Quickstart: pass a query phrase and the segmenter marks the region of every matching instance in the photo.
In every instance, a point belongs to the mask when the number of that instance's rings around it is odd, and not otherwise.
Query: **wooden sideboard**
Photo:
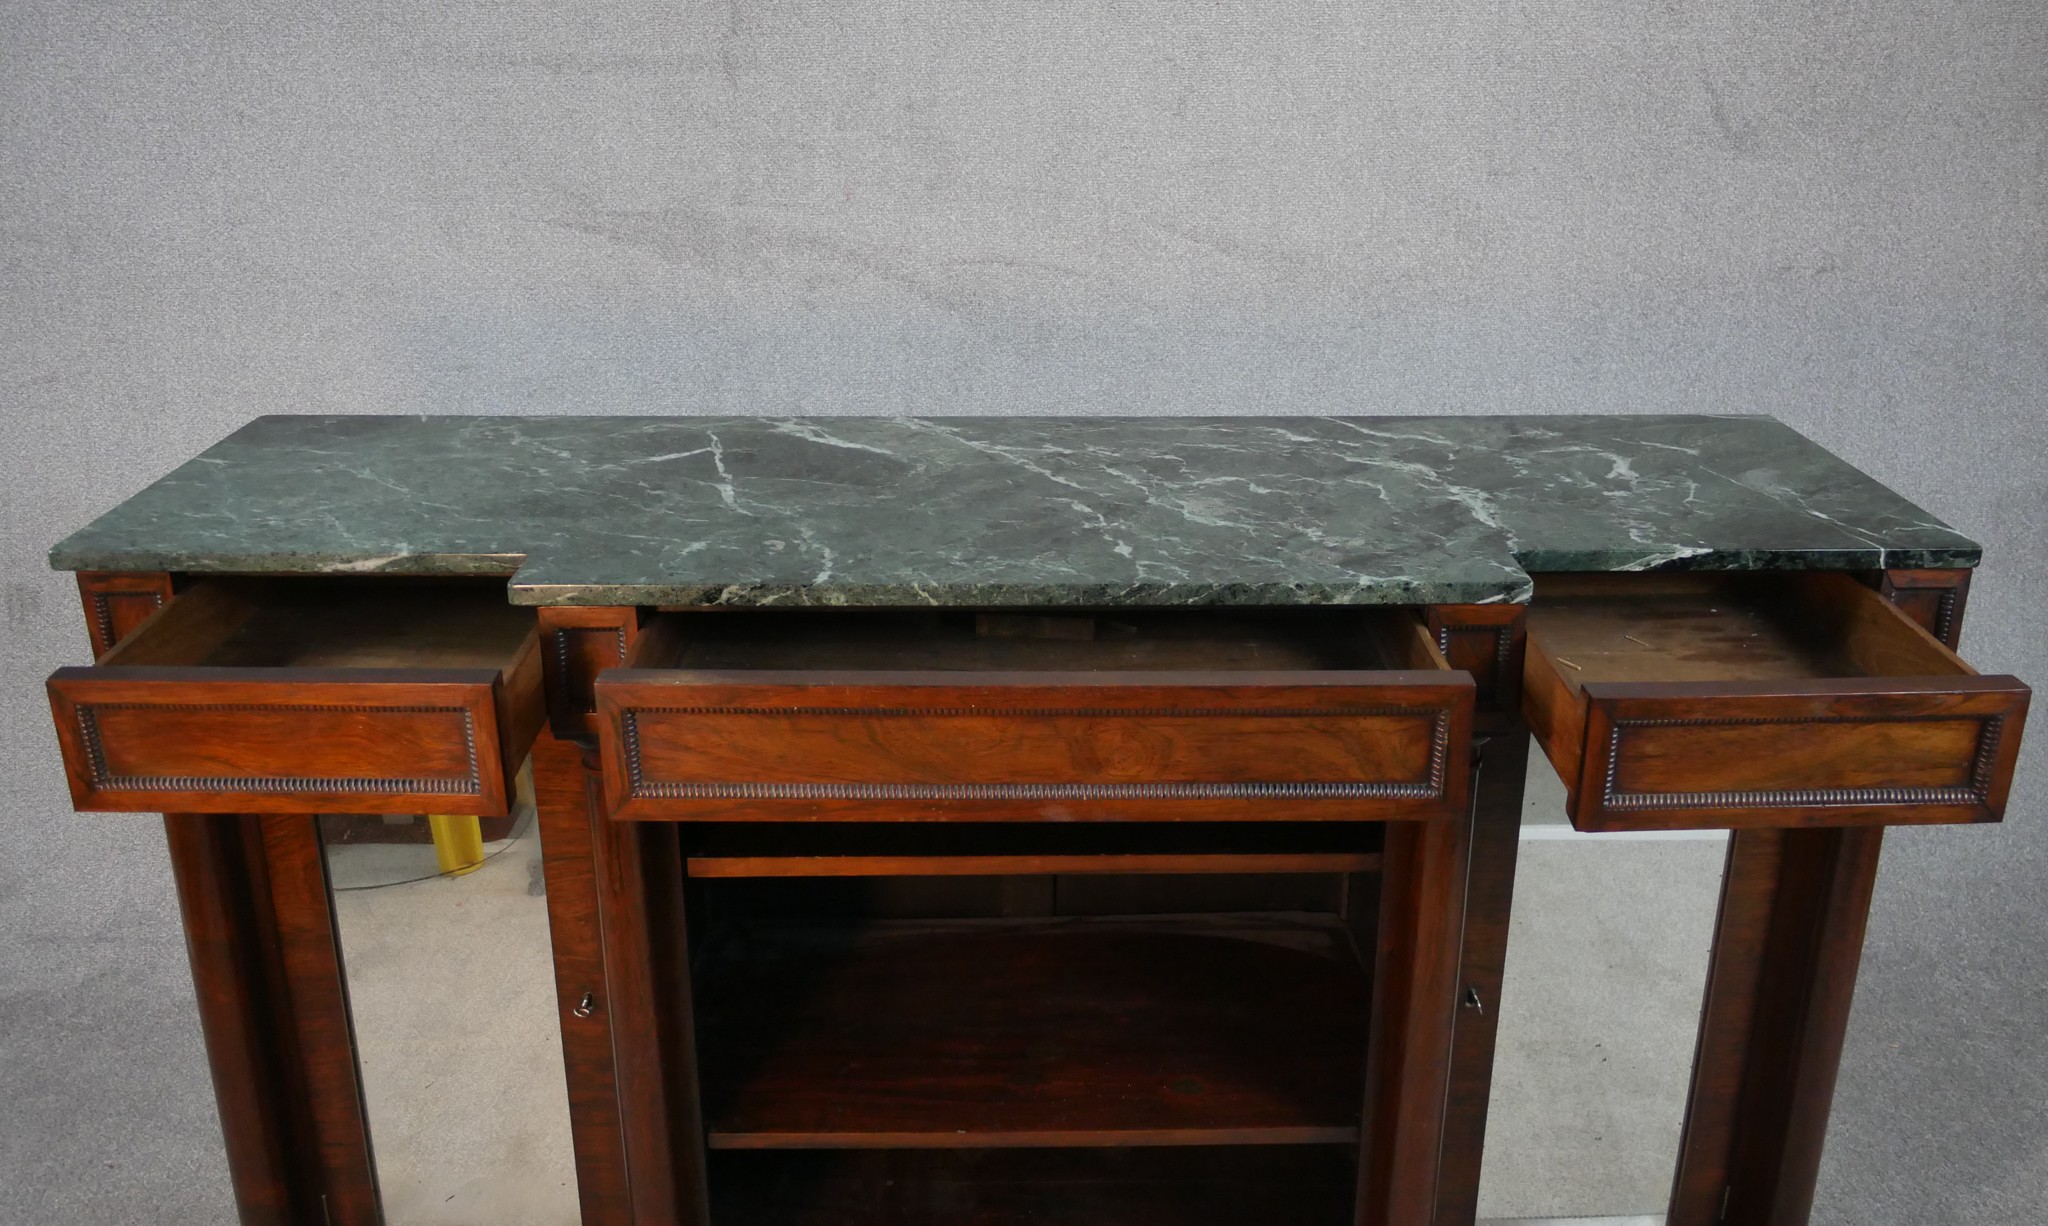
[[[1459,481],[1353,524],[1343,475],[1288,478],[1284,449],[1248,458],[1239,436],[1203,467],[1185,457],[1215,441],[1187,422],[1177,470],[1121,509],[1095,483],[1120,453],[1033,452],[1034,499],[1002,485],[1020,442],[971,438],[996,467],[945,474],[987,506],[889,524],[876,545],[821,544],[837,516],[901,509],[890,474],[840,478],[776,447],[881,452],[880,438],[825,424],[711,426],[714,474],[655,532],[620,489],[559,478],[602,509],[586,560],[474,535],[429,546],[431,513],[354,488],[331,449],[282,447],[279,432],[374,440],[384,486],[453,423],[266,419],[58,548],[53,560],[78,571],[96,662],[57,670],[48,683],[64,765],[79,810],[164,812],[236,1198],[247,1224],[383,1221],[317,817],[321,813],[507,813],[520,764],[533,763],[583,1222],[733,1226],[865,1223],[1459,1224],[1473,1221],[1530,733],[1564,779],[1579,830],[1733,830],[1669,1222],[1802,1223],[1809,1210],[1884,826],[1998,821],[2014,771],[2029,691],[2014,678],[1978,676],[1955,652],[1974,548],[1874,483],[1857,491],[1875,528],[1809,541],[1839,514],[1799,507],[1761,525],[1744,495],[1705,531],[1762,534],[1643,563],[1593,529],[1509,534],[1513,509]],[[1148,557],[1098,553],[1062,528],[1140,518],[1164,503],[1230,535]],[[755,515],[734,491],[797,479],[831,486],[828,502]],[[1385,472],[1408,472],[1411,441],[1452,427],[1367,419],[1309,427],[1403,439]],[[1763,446],[1780,427],[1680,418],[1706,450]],[[517,424],[493,453],[472,424],[470,465],[500,479],[534,458]],[[294,521],[307,487],[335,481],[327,540]],[[1030,533],[1038,575],[1019,576],[1019,508],[1052,507]],[[1262,488],[1248,507],[1188,500],[1214,481]],[[231,530],[177,515],[193,499],[238,508]],[[1813,486],[1839,493],[1855,470],[1808,455]],[[1430,563],[1445,538],[1498,528],[1499,557],[1481,540]],[[795,541],[812,555],[791,579],[767,573]],[[1496,418],[1502,449],[1535,444]],[[1429,544],[1383,527],[1430,522]],[[1623,489],[1620,539],[1639,544]]]

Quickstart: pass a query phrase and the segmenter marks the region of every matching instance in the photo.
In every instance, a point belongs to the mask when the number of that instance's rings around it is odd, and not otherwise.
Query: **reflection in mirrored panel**
[[[575,1226],[579,1215],[538,835],[529,771],[521,774],[519,804],[511,818],[329,815],[321,819],[378,1179],[388,1226]]]
[[[1531,755],[1480,1195],[1480,1218],[1662,1218],[1670,1198],[1727,847],[1721,831],[1581,836],[1566,822],[1564,789],[1539,749]]]

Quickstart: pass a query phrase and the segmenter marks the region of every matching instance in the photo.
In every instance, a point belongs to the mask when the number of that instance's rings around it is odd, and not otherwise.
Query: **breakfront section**
[[[1956,654],[1975,545],[1773,421],[1736,418],[1098,421],[262,418],[57,547],[52,562],[78,573],[93,661],[49,677],[57,750],[78,810],[163,815],[236,1203],[247,1226],[430,1226],[477,1221],[669,1226],[1464,1226],[1475,1220],[1530,744],[1559,772],[1571,824],[1586,832],[1731,831],[1669,1216],[1674,1226],[1807,1220],[1884,827],[1999,821],[2016,767],[2029,692]],[[434,913],[388,906],[387,885],[454,879],[496,865],[492,888],[443,893]],[[1769,463],[1802,499],[1706,478]],[[459,980],[478,992],[435,1019],[417,1006]],[[474,1140],[479,1119],[521,1126],[517,1143]]]

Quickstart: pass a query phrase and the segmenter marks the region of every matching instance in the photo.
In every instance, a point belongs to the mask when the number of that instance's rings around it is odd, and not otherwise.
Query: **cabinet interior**
[[[1376,822],[686,823],[677,828],[689,913],[692,1010],[714,1221],[724,1224],[836,1222],[1334,1222],[1348,1219],[1355,1186],[1384,827]],[[1447,667],[1407,610],[1304,610],[1030,616],[937,613],[833,614],[805,610],[771,614],[672,613],[636,665],[708,670],[1289,670]]]

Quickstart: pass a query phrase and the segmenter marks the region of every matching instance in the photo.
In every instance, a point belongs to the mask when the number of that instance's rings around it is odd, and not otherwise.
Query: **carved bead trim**
[[[1483,624],[1465,625],[1444,624],[1440,627],[1437,639],[1438,650],[1449,657],[1451,637],[1454,633],[1491,632],[1496,640],[1495,662],[1497,671],[1496,684],[1507,675],[1512,656],[1514,638],[1512,625]]]
[[[573,634],[585,634],[604,633],[600,627],[555,627],[552,632],[557,676],[567,699],[572,676],[570,658],[570,639]],[[622,625],[610,630],[615,637],[615,652],[620,663],[624,663],[628,646],[626,628]],[[585,700],[577,703],[572,710],[580,714],[592,714],[596,711],[594,689]]]
[[[163,594],[155,591],[91,591],[91,596],[95,632],[102,652],[111,650],[118,642],[110,597],[114,596],[147,598],[154,608],[161,608],[164,602]]]
[[[638,718],[642,715],[792,715],[926,717],[1001,715],[1005,717],[1235,717],[1416,716],[1422,713],[1409,708],[1218,710],[1160,709],[1015,709],[996,711],[974,708],[692,707],[631,709],[621,713],[621,740],[631,796],[657,799],[1042,800],[1347,798],[1354,799],[1431,799],[1444,795],[1451,725],[1450,712],[1434,712],[1428,779],[1424,782],[1345,781],[1339,782],[1285,781],[1238,783],[1170,782],[1126,783],[978,783],[944,784],[706,782],[648,781],[644,775]]]
[[[1646,727],[1695,727],[1748,725],[1809,725],[1855,723],[1912,723],[1925,721],[1912,717],[1771,718],[1767,717],[1682,719],[1678,718],[1616,721],[1610,731],[1601,806],[1612,810],[1764,808],[1769,807],[1837,807],[1883,805],[1968,805],[1986,803],[2002,736],[2003,716],[1983,717],[1971,769],[1971,782],[1965,786],[1911,788],[1892,786],[1850,788],[1668,793],[1617,792],[1616,787],[1622,735],[1626,729]]]
[[[99,707],[79,705],[76,714],[93,788],[104,791],[236,792],[270,794],[318,793],[479,795],[482,788],[474,714],[463,707],[381,707],[245,704],[103,704]],[[385,779],[348,777],[256,776],[131,776],[110,774],[96,717],[99,710],[144,710],[155,712],[245,710],[269,712],[351,712],[374,715],[397,714],[458,714],[462,720],[468,773],[466,778]]]
[[[1940,590],[1937,606],[1935,636],[1945,644],[1954,646],[1955,618],[1959,588],[1952,586]]]

